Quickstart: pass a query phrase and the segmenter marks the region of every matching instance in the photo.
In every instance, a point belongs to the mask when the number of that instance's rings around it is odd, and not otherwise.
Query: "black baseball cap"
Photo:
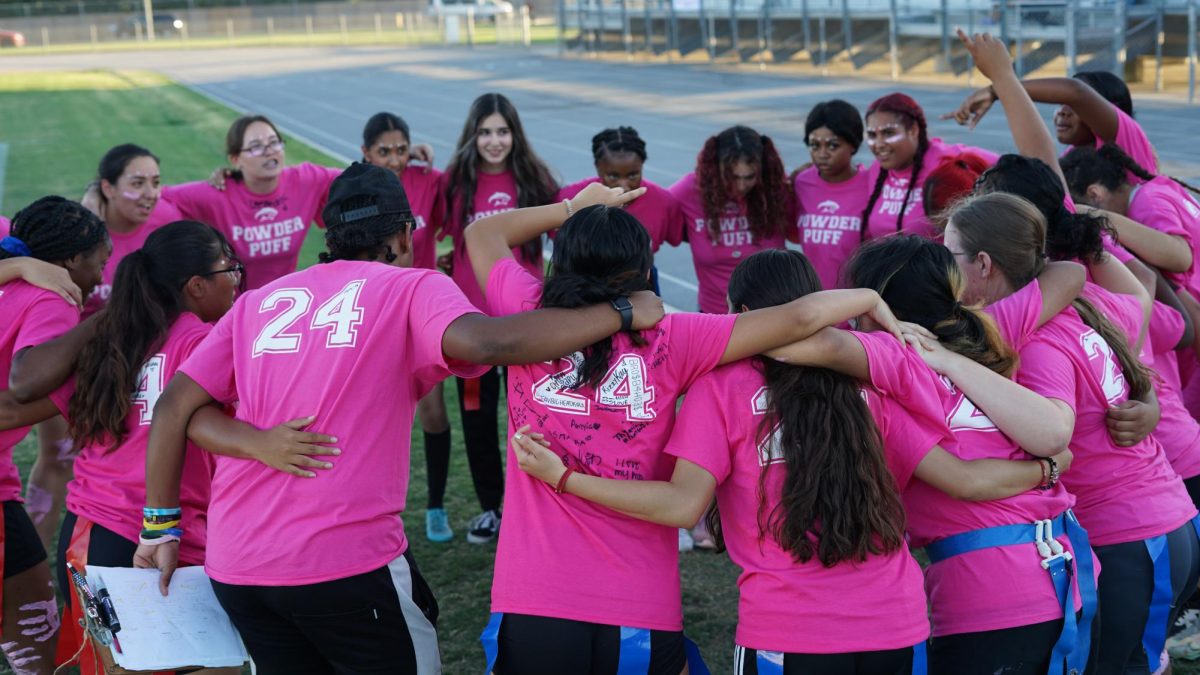
[[[327,228],[333,228],[367,218],[392,214],[402,216],[401,221],[413,224],[414,218],[404,188],[393,172],[364,162],[355,162],[333,181],[329,190],[328,201],[322,212],[322,218]]]

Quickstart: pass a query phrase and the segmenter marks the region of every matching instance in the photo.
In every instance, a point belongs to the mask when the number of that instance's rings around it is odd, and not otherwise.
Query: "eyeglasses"
[[[260,144],[256,143],[242,149],[241,152],[254,157],[258,157],[263,155],[270,151],[279,151],[283,149],[286,144],[284,140],[276,138],[265,144]]]
[[[229,274],[235,283],[241,288],[245,279],[244,273],[245,269],[243,265],[239,263],[234,263],[224,269],[215,270],[195,275],[201,277],[209,277],[221,274]]]

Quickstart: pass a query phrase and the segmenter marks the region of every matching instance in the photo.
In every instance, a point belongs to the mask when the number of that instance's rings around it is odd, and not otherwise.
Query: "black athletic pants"
[[[1096,657],[1090,661],[1087,672],[1098,675],[1133,673],[1149,673],[1148,659],[1142,644],[1142,637],[1146,626],[1153,589],[1154,565],[1143,541],[1093,547],[1101,566],[1098,592],[1099,598],[1099,647]],[[1192,523],[1188,522],[1167,535],[1170,558],[1173,601],[1167,627],[1173,624],[1184,601],[1191,595],[1200,579],[1200,543]]]
[[[498,657],[493,672],[498,675],[616,675],[618,671],[621,627],[555,618],[505,613],[501,622],[498,637]],[[686,654],[682,632],[652,631],[650,661],[647,675],[680,675],[686,664]]]
[[[912,646],[903,649],[835,654],[812,654],[784,653],[783,675],[912,675],[914,653]],[[735,645],[734,675],[759,675],[756,650]]]
[[[476,380],[470,381],[455,377],[462,421],[464,441],[469,465],[480,506],[484,510],[500,510],[503,494],[503,464],[498,426],[499,414],[499,395],[503,380],[499,368],[492,368]]]
[[[998,672],[1007,675],[1045,675],[1050,665],[1050,655],[1062,631],[1062,619],[1006,629],[952,635],[932,638],[929,651],[929,675],[991,675]],[[1092,623],[1091,660],[1097,653],[1099,632],[1097,620]]]
[[[440,660],[435,629],[438,605],[408,552],[385,566],[363,574],[322,583],[283,587],[243,586],[212,582],[217,598],[239,632],[260,675],[425,675],[438,669]]]
[[[4,579],[15,576],[28,570],[46,560],[47,556],[34,525],[22,503],[14,500],[2,502],[3,520],[0,530],[0,544],[3,548],[3,556],[0,560],[0,570]]]

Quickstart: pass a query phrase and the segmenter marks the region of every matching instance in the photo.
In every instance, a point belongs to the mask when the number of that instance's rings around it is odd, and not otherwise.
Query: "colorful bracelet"
[[[165,516],[169,516],[177,518],[181,516],[181,507],[158,508],[156,507],[143,507],[143,514],[144,518],[152,518]]]
[[[178,518],[174,520],[161,522],[154,522],[146,520],[143,521],[143,531],[163,531],[174,528],[178,528],[181,522]]]
[[[166,530],[143,530],[139,537],[139,542],[141,545],[152,546],[173,542],[179,542],[184,532],[178,528],[171,528]]]

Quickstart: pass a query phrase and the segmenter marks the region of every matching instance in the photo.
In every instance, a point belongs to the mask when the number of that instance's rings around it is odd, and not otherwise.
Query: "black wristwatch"
[[[611,306],[621,315],[621,332],[627,332],[632,328],[633,320],[633,306],[629,296],[620,296],[610,301]]]

